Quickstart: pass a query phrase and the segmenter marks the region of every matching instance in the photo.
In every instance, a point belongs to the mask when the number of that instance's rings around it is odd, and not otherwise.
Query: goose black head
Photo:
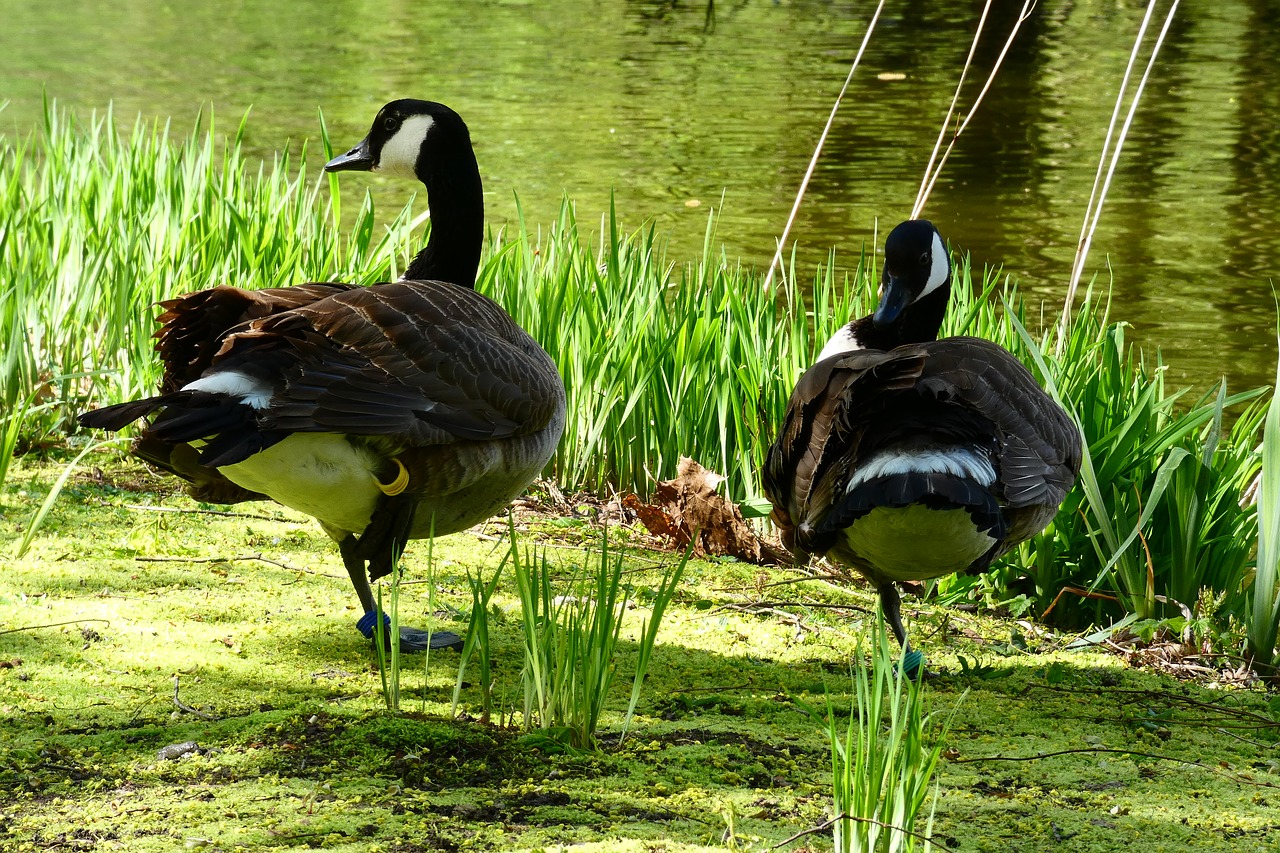
[[[374,171],[404,177],[415,177],[427,184],[441,154],[453,152],[472,152],[467,126],[458,114],[443,104],[424,100],[402,99],[385,104],[378,113],[367,136],[348,152],[332,159],[324,166],[325,172],[348,171]]]
[[[872,318],[875,327],[884,328],[900,322],[911,306],[935,294],[941,310],[936,312],[938,325],[944,310],[951,271],[948,252],[937,229],[929,220],[906,220],[891,231],[885,242],[885,255],[881,286],[881,301]],[[938,334],[935,326],[931,336]]]
[[[329,161],[324,167],[327,172],[354,170],[377,172],[418,179],[426,187],[432,224],[427,245],[418,253],[403,275],[410,280],[435,280],[473,287],[482,249],[484,208],[482,184],[467,126],[457,113],[440,103],[403,98],[386,104],[380,109],[367,136],[351,150]]]

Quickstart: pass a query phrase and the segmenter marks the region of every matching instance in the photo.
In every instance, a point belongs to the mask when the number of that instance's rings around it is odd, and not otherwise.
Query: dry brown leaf
[[[736,504],[720,496],[716,490],[725,477],[705,468],[689,457],[682,457],[679,461],[676,478],[658,483],[651,502],[646,505],[633,495],[627,497],[624,504],[633,511],[650,532],[669,539],[676,548],[685,549],[692,540],[694,556],[727,555],[755,563],[778,563],[783,561],[779,552],[757,537],[747,524]]]

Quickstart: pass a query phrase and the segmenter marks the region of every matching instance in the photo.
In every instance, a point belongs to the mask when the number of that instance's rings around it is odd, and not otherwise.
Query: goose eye
[[[399,117],[393,116],[388,116],[383,121],[383,126],[386,131],[391,132],[395,131],[398,127],[400,123]]]
[[[920,256],[920,266],[926,266],[930,265],[930,255],[927,251]]]

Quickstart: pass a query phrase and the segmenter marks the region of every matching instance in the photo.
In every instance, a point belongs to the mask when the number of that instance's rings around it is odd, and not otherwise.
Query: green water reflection
[[[321,106],[339,145],[356,141],[376,107],[393,96],[429,97],[454,105],[470,123],[485,179],[491,224],[512,220],[518,191],[530,223],[548,223],[565,192],[588,221],[607,208],[611,189],[628,223],[652,220],[671,235],[672,258],[692,257],[700,248],[709,208],[723,209],[718,235],[733,256],[766,264],[824,120],[862,35],[872,2],[467,2],[103,2],[57,3],[4,0],[0,44],[0,129],[25,132],[38,122],[42,92],[82,111],[113,104],[119,120],[171,118],[184,133],[204,105],[229,124],[252,105],[249,145],[264,155],[314,135]],[[1267,381],[1275,368],[1274,307],[1270,286],[1280,255],[1280,128],[1280,2],[1183,2],[1126,148],[1095,243],[1090,271],[1114,270],[1115,315],[1133,322],[1139,339],[1162,348],[1176,378],[1203,386],[1225,373],[1235,387]],[[998,264],[1052,309],[1061,298],[1112,103],[1143,9],[1114,2],[1041,2],[1012,50],[1003,74],[954,155],[926,210],[956,246],[971,252],[976,265]],[[794,234],[810,266],[834,247],[851,262],[865,240],[907,214],[982,3],[890,3],[829,140]],[[999,3],[978,63],[990,66],[1019,3]]]

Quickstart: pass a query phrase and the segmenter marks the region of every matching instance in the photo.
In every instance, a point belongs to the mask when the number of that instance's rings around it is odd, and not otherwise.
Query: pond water
[[[317,110],[323,108],[337,146],[355,143],[383,101],[408,95],[447,102],[469,121],[485,181],[490,223],[512,221],[517,192],[529,223],[550,223],[563,194],[575,199],[580,219],[589,223],[607,209],[611,191],[628,226],[653,220],[670,238],[671,260],[693,259],[701,249],[709,209],[719,212],[718,240],[745,263],[767,265],[818,137],[875,4],[836,0],[539,3],[532,0],[360,0],[161,3],[123,0],[59,3],[7,0],[0,36],[0,130],[25,133],[38,124],[43,94],[84,113],[113,104],[118,121],[170,119],[183,134],[210,104],[227,130],[251,106],[248,144],[263,156],[317,134]],[[1162,350],[1175,380],[1204,389],[1225,374],[1233,388],[1268,382],[1275,370],[1275,309],[1271,286],[1280,265],[1280,18],[1275,0],[1182,2],[1134,123],[1094,242],[1089,271],[1114,292],[1113,316],[1131,322],[1135,339]],[[1042,1],[1018,37],[990,94],[959,143],[925,210],[956,248],[971,253],[975,267],[998,265],[1050,313],[1059,310],[1112,106],[1143,11],[1139,3]],[[889,3],[833,128],[792,236],[799,244],[803,278],[834,247],[841,266],[908,214],[983,5],[977,2]],[[992,15],[971,76],[970,98],[994,60],[1020,4],[1006,1]],[[403,201],[389,185],[380,203]]]

